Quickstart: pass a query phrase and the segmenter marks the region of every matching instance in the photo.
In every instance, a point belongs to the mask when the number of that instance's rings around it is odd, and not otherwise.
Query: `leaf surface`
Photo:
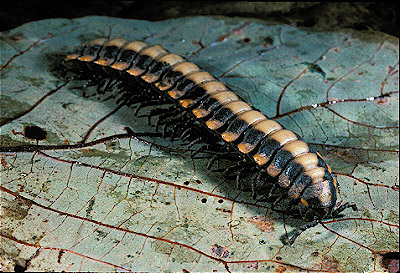
[[[214,17],[195,17],[152,22],[101,17],[87,17],[73,20],[55,19],[32,22],[1,34],[1,141],[2,257],[34,271],[117,271],[273,271],[353,271],[382,270],[379,253],[398,251],[398,81],[398,39],[381,33],[348,31],[331,32],[277,25],[250,19]],[[346,210],[343,218],[324,222],[302,234],[292,247],[281,243],[287,233],[291,235],[303,222],[281,213],[274,212],[269,204],[253,201],[250,193],[237,190],[233,181],[224,181],[223,174],[206,169],[208,159],[192,160],[186,147],[160,138],[129,138],[123,128],[128,126],[136,133],[150,132],[147,120],[133,115],[133,110],[127,107],[117,108],[114,102],[83,97],[78,83],[65,84],[51,73],[55,55],[65,55],[81,43],[99,37],[117,37],[129,40],[142,40],[149,44],[161,44],[171,52],[184,56],[223,81],[242,97],[264,113],[300,135],[315,147],[332,167],[338,177],[341,200],[357,202],[358,212]],[[37,141],[24,136],[25,126],[38,126],[46,132],[46,139]],[[6,147],[41,144],[40,149],[20,148],[13,152],[5,152]]]

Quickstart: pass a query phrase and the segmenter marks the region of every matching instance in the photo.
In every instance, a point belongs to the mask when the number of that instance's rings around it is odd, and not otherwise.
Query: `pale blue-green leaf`
[[[205,169],[208,160],[192,160],[189,154],[172,148],[186,148],[159,138],[141,140],[133,138],[122,138],[74,149],[47,149],[36,152],[1,152],[2,243],[2,258],[24,266],[27,260],[30,271],[183,271],[271,271],[296,270],[355,271],[382,270],[377,253],[398,250],[398,39],[379,33],[345,31],[333,32],[299,29],[293,26],[275,25],[252,19],[231,19],[219,17],[196,17],[153,22],[100,17],[88,17],[79,19],[53,19],[29,23],[1,35],[1,122],[1,147],[37,144],[21,135],[25,125],[36,125],[47,131],[47,138],[38,142],[42,145],[76,145],[86,136],[92,126],[115,109],[115,104],[81,96],[78,83],[65,85],[51,73],[56,54],[65,54],[81,43],[97,37],[118,37],[130,40],[143,40],[150,44],[161,44],[170,51],[183,55],[218,77],[261,111],[302,136],[318,150],[338,175],[342,200],[357,202],[360,211],[345,211],[343,219],[325,223],[303,233],[292,246],[283,245],[282,240],[287,232],[291,234],[302,222],[270,210],[268,204],[255,202],[249,193],[237,191],[232,181],[224,182],[221,174]],[[100,122],[88,136],[87,142],[122,133],[126,125],[136,132],[148,132],[147,120],[132,115],[133,111],[126,106]]]

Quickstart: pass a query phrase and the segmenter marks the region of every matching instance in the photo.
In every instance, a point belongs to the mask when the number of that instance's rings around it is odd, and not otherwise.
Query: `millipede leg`
[[[257,195],[257,190],[256,192],[258,185],[262,183],[261,180],[262,172],[258,172],[256,177],[251,184],[252,196],[253,199],[256,199]]]
[[[300,234],[306,230],[319,224],[321,222],[318,220],[315,221],[307,223],[299,228],[290,239],[288,243],[290,245],[292,245]]]
[[[240,169],[237,173],[235,181],[236,181],[236,188],[240,190],[241,190],[240,181],[240,176],[242,172]]]
[[[122,80],[116,79],[110,84],[109,88],[111,89],[116,88],[117,88],[122,84]]]
[[[158,130],[158,127],[162,124],[167,124],[179,122],[179,118],[175,117],[179,114],[179,109],[175,108],[171,108],[168,112],[161,114],[160,114],[156,123],[156,130]]]
[[[132,136],[133,137],[163,137],[162,134],[156,132],[140,133],[135,133],[132,129],[128,127],[124,127],[124,128],[128,135]]]
[[[151,110],[149,114],[146,114],[138,117],[147,117],[148,119],[148,124],[149,126],[153,123],[151,123],[151,118],[154,116],[159,116],[166,113],[171,112],[174,108],[175,107],[171,107],[167,108],[155,108]]]
[[[106,78],[104,79],[98,84],[96,89],[97,93],[97,95],[99,94],[103,94],[105,93],[105,89],[107,85],[108,85],[111,80],[112,79]]]
[[[171,128],[172,133],[171,134],[171,141],[174,141],[178,136],[178,139],[182,131],[186,130],[186,129],[189,125],[189,121],[184,121],[186,122],[175,123]]]
[[[298,201],[299,203],[298,199],[291,199],[288,205],[288,210],[290,213],[291,214],[295,215],[299,215],[298,206]]]
[[[247,166],[245,161],[238,161],[237,163],[229,167],[223,172],[223,176],[227,176],[233,172],[236,172],[243,171]]]
[[[267,183],[271,185],[272,184],[272,186],[266,190],[267,192],[259,199],[257,201],[263,202],[267,201],[273,204],[273,205],[277,205],[279,202],[283,200],[282,196],[283,195],[278,192],[281,188],[275,181],[275,183]],[[265,182],[263,186],[267,185],[266,184]]]
[[[182,114],[179,113],[179,109],[172,109],[172,111],[164,114],[160,116],[156,126],[157,129],[157,125],[164,125],[164,130],[169,131],[169,135],[172,142],[176,136],[176,132],[183,126],[182,118]]]
[[[184,142],[188,140],[195,135],[199,135],[200,134],[195,134],[195,132],[199,132],[195,129],[197,128],[188,127],[190,128],[188,128],[182,132],[182,133],[179,137],[182,142]],[[192,141],[195,139],[191,140]]]
[[[333,210],[332,217],[335,217],[344,210],[348,208],[352,208],[354,212],[355,211],[358,210],[358,209],[355,203],[353,202],[348,202],[340,206],[334,211]]]
[[[174,126],[173,130],[173,134],[172,135],[171,140],[174,140],[177,136],[177,138],[181,138],[180,137],[183,133],[185,131],[189,128],[191,123],[190,120],[188,120],[180,124],[182,126]]]
[[[84,82],[83,88],[86,88],[97,85],[102,79],[100,78],[96,75],[91,75],[93,76],[89,76],[89,77],[85,83]]]
[[[204,140],[203,136],[194,134],[190,135],[189,136],[187,139],[182,139],[182,141],[186,140],[190,140],[191,142],[189,143],[198,142],[204,142]],[[187,147],[189,148],[188,145]]]
[[[261,189],[266,184],[265,179],[262,179],[262,177],[265,173],[265,171],[259,171],[256,177],[253,181],[251,185],[251,189],[253,193],[253,199],[256,199],[257,195],[257,191],[258,193],[260,188]]]
[[[210,145],[206,144],[203,145],[199,147],[194,151],[192,152],[191,157],[192,158],[193,158],[199,153],[206,152],[204,151],[208,150]]]
[[[209,169],[210,169],[215,162],[218,158],[217,154],[216,156],[215,154],[210,160],[207,165],[206,168]]]
[[[203,138],[199,138],[195,140],[188,144],[187,148],[191,148],[193,145],[203,142]]]
[[[168,126],[166,125],[168,124],[164,124],[162,125],[163,127],[161,130],[162,133],[164,138],[169,138],[171,139],[172,132],[170,131]]]
[[[112,86],[113,86],[115,81],[117,80],[113,79],[109,79],[105,85],[103,87],[103,93],[104,93],[108,92],[112,90]]]
[[[145,107],[149,106],[160,105],[161,103],[162,102],[158,99],[153,99],[155,100],[152,100],[141,102],[137,108],[134,113],[135,116],[138,115],[139,110],[140,110]]]
[[[141,97],[132,95],[127,94],[129,93],[124,93],[123,95],[119,94],[119,98],[116,99],[116,103],[118,104],[122,103],[130,107],[134,106],[133,105],[141,103],[143,101]],[[134,111],[134,115],[136,115],[135,113]],[[136,109],[137,111],[139,110],[137,109]]]

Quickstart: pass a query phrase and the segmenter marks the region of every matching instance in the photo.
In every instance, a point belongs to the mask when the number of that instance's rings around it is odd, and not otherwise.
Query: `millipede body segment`
[[[243,100],[219,80],[193,63],[178,55],[169,52],[160,45],[150,46],[140,41],[129,42],[122,39],[109,40],[100,38],[79,46],[74,52],[65,58],[66,67],[77,74],[85,74],[89,80],[106,85],[118,85],[122,95],[121,99],[127,104],[159,105],[161,103],[171,104],[172,108],[166,111],[159,109],[153,111],[153,115],[159,115],[159,124],[170,125],[170,133],[177,131],[178,137],[185,138],[193,126],[204,131],[214,140],[227,147],[226,151],[238,154],[238,162],[236,170],[240,173],[250,173],[254,175],[252,186],[254,196],[260,195],[267,199],[288,199],[291,207],[297,208],[304,220],[310,223],[301,228],[291,239],[290,244],[304,230],[319,223],[323,219],[334,217],[343,210],[349,207],[356,209],[355,203],[337,204],[337,195],[338,185],[332,175],[329,167],[315,150],[308,145],[300,136],[272,120]],[[143,86],[146,91],[137,92],[136,85]],[[174,125],[167,122],[168,118],[176,119]],[[200,135],[197,140],[204,137]],[[183,117],[183,121],[177,122]]]

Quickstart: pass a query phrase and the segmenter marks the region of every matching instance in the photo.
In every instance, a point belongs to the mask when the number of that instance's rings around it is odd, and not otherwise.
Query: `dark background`
[[[151,21],[188,16],[203,15],[218,15],[260,18],[286,24],[293,24],[304,27],[317,27],[334,30],[342,28],[350,28],[358,30],[378,30],[399,37],[399,29],[397,19],[397,9],[394,1],[388,2],[252,2],[230,1],[226,2],[206,1],[193,1],[189,2],[183,1],[120,1],[63,1],[3,1],[0,5],[0,31],[10,30],[27,22],[48,18],[73,18],[94,15],[102,15],[114,17],[149,20]]]

